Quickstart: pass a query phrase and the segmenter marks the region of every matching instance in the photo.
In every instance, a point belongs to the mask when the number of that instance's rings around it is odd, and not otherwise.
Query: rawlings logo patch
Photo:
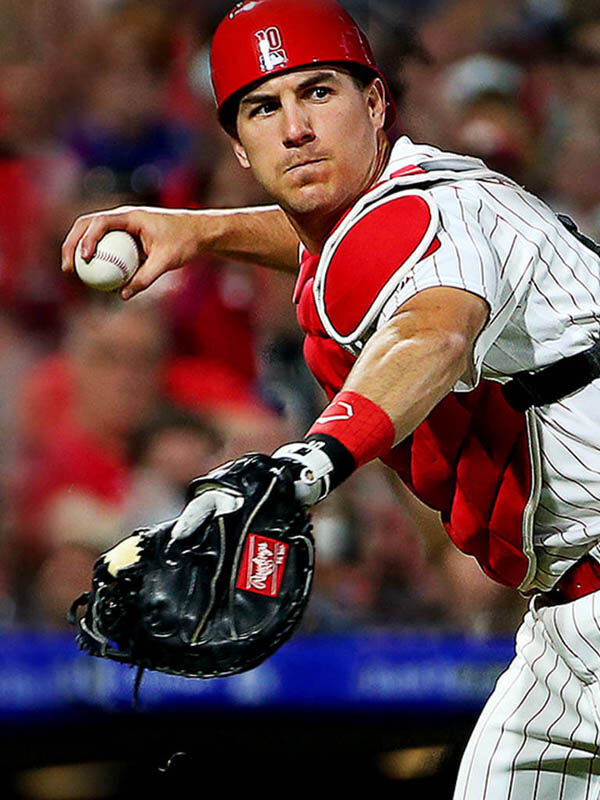
[[[236,584],[237,588],[275,598],[279,593],[289,548],[288,544],[271,538],[251,533],[247,538]]]

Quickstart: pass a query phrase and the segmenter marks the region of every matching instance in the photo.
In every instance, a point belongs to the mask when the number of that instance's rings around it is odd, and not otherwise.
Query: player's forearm
[[[415,327],[409,315],[394,319],[371,338],[347,379],[343,390],[354,392],[367,398],[378,406],[389,416],[395,431],[395,442],[402,441],[419,425],[469,368],[471,347],[468,337],[463,333]]]
[[[304,442],[285,445],[274,453],[274,457],[285,458],[297,464],[296,497],[303,505],[314,505],[359,467],[375,458],[385,456],[396,443],[407,437],[450,390],[466,369],[469,361],[469,342],[461,335],[449,335],[438,330],[415,328],[411,319],[397,318],[373,336],[353,368],[342,389],[311,427]]]
[[[313,506],[354,471],[375,458],[386,456],[394,445],[408,436],[451,389],[460,377],[470,370],[474,343],[488,316],[489,310],[486,300],[461,290],[436,287],[422,292],[404,304],[386,326],[372,336],[350,373],[343,387],[307,432],[304,443],[293,443],[277,450],[275,456],[288,459],[300,465],[296,496],[302,503]]]
[[[475,342],[488,318],[489,308],[486,301],[471,293],[448,287],[433,287],[420,293],[405,303],[385,326],[372,336],[348,377],[344,389],[366,397],[386,414],[394,427],[394,441],[398,442],[406,438],[453,387],[458,380],[472,369],[472,355]]]
[[[277,206],[258,207],[231,209],[216,209],[191,212],[196,217],[202,234],[199,238],[199,251],[212,253],[235,260],[244,261],[283,271],[296,273],[298,269],[298,257],[299,239],[282,210]]]

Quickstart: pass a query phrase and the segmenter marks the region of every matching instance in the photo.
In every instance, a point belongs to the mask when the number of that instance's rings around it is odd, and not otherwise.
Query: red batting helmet
[[[387,103],[386,128],[392,124],[396,115],[395,106],[385,79],[377,68],[371,48],[365,36],[345,9],[333,0],[246,0],[237,4],[221,22],[213,37],[210,56],[212,80],[221,124],[230,130],[236,109],[234,101],[253,84],[268,79],[278,73],[322,63],[340,63],[350,68],[354,66],[370,77],[379,76],[385,85]]]

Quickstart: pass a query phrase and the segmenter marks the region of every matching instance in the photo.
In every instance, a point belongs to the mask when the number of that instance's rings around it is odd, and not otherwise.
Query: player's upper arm
[[[473,350],[473,369],[469,380],[459,382],[455,388],[459,390],[468,390],[478,383],[486,354],[505,326],[519,300],[519,294],[490,240],[490,232],[496,228],[498,221],[493,211],[486,206],[476,190],[445,185],[434,192],[439,202],[439,225],[437,235],[440,246],[437,251],[415,265],[407,279],[399,284],[389,298],[378,318],[377,327],[383,327],[393,315],[409,301],[429,289],[442,286],[460,290],[484,301],[487,306],[486,322],[475,342]],[[521,291],[527,286],[523,280]]]
[[[409,335],[418,337],[424,333],[436,332],[443,337],[444,345],[454,356],[467,356],[467,369],[461,380],[466,386],[476,382],[476,367],[473,360],[474,345],[489,317],[490,308],[486,300],[476,294],[457,288],[439,286],[425,289],[417,294],[400,306],[388,323],[388,327],[393,328],[396,322],[401,327],[405,336],[408,329]]]
[[[333,234],[324,250],[315,282],[315,298],[320,318],[329,336],[358,354],[373,331],[384,326],[403,304],[427,290],[436,287],[459,290],[479,299],[475,306],[486,309],[486,323],[475,344],[473,382],[456,388],[470,388],[477,383],[485,354],[505,324],[502,297],[501,263],[484,229],[489,212],[473,189],[467,190],[453,186],[446,187],[425,191],[410,190],[391,193],[348,217]]]
[[[436,286],[445,286],[464,290],[480,297],[486,301],[492,313],[497,309],[500,297],[501,269],[499,258],[491,243],[484,225],[485,215],[490,213],[484,206],[482,200],[472,193],[452,186],[438,189],[435,195],[440,199],[437,238],[440,246],[429,258],[421,259],[397,287],[383,310],[380,325],[403,303],[420,292]]]

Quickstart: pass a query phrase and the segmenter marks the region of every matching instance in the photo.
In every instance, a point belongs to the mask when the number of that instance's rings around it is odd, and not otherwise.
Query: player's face
[[[242,166],[252,169],[257,179],[266,190],[292,217],[303,219],[315,214],[335,217],[348,207],[372,182],[380,168],[381,154],[385,139],[382,135],[385,113],[384,89],[378,78],[363,90],[346,71],[327,67],[297,71],[269,79],[241,99],[237,117],[238,140],[234,141],[234,150]]]

